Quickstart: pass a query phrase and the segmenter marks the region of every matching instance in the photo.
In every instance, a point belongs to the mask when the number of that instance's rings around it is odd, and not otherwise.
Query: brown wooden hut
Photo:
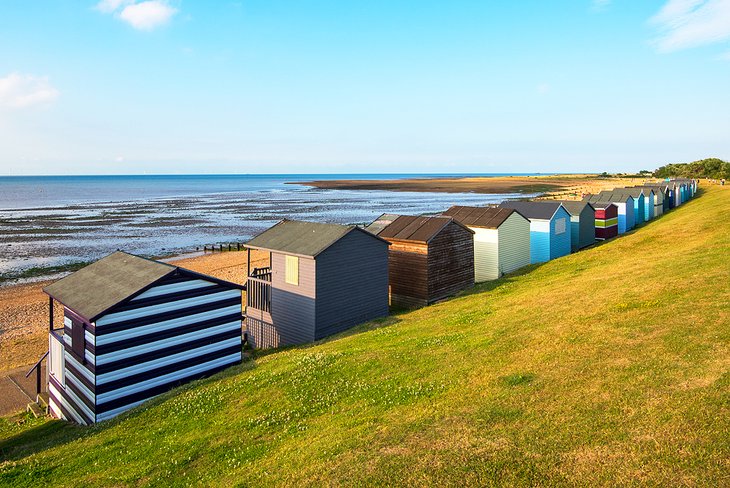
[[[474,285],[475,278],[474,267],[474,243],[472,230],[450,217],[427,217],[384,215],[368,226],[368,230],[391,243],[389,251],[389,284],[391,305],[410,307],[426,305],[447,297]]]

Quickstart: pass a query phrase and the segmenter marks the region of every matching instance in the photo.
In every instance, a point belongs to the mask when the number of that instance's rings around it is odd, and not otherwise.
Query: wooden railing
[[[28,378],[35,370],[36,374],[36,395],[40,394],[42,389],[41,384],[41,367],[42,363],[46,358],[50,354],[48,350],[26,374],[24,378]]]
[[[252,272],[248,279],[246,291],[247,307],[266,312],[270,312],[271,298],[271,267],[265,267],[263,268],[255,268]]]

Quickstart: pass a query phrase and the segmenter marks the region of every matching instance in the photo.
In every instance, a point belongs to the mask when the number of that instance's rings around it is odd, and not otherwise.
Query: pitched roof
[[[609,207],[610,206],[616,206],[614,203],[610,202],[594,202],[590,204],[597,210],[600,209],[605,209]]]
[[[580,201],[564,200],[560,202],[567,211],[573,216],[579,216],[586,206],[593,206],[589,202],[585,201]]]
[[[508,201],[500,203],[500,207],[505,208],[511,208],[516,210],[529,219],[533,219],[550,220],[555,214],[561,206],[561,203],[556,201]]]
[[[59,280],[43,289],[49,295],[88,320],[93,321],[102,313],[162,278],[176,271],[175,266],[143,258],[123,252],[117,251]]]
[[[442,215],[452,217],[466,226],[492,229],[496,229],[514,213],[517,213],[520,217],[524,218],[517,210],[497,207],[481,207],[459,206],[453,206],[445,211]]]
[[[656,200],[663,200],[665,193],[664,187],[657,186],[653,185],[648,185],[644,184],[636,188],[642,188],[648,191],[653,191]]]
[[[474,233],[470,229],[451,217],[439,216],[434,217],[418,216],[406,216],[400,215],[389,224],[376,232],[375,234],[381,238],[407,241],[428,242],[441,232],[446,226],[453,222],[471,233]],[[367,226],[366,230],[370,231],[372,226]]]
[[[630,195],[626,194],[612,191],[608,191],[604,190],[597,194],[589,195],[583,199],[591,203],[602,202],[621,202],[625,203],[629,198],[634,198]]]
[[[354,225],[347,225],[320,223],[291,220],[285,219],[256,236],[246,244],[247,247],[310,257],[315,257],[321,253],[350,232],[355,231],[365,232]]]
[[[633,187],[635,188],[617,188],[613,190],[613,194],[622,194],[631,196],[636,199],[641,195],[645,195],[645,188],[639,188]]]
[[[669,190],[670,187],[668,185],[660,184],[644,184],[643,187],[650,188],[656,191],[654,192],[656,193],[664,193]]]
[[[384,213],[375,220],[370,224],[366,226],[366,230],[374,234],[376,234],[392,223],[400,215],[394,214],[390,214]]]

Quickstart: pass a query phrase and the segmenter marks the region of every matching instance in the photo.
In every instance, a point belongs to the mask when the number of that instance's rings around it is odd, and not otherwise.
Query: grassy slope
[[[248,484],[388,483],[473,485],[500,482],[519,484],[697,483],[718,486],[727,482],[730,469],[730,232],[730,189],[712,187],[698,198],[627,236],[477,288],[475,292],[438,305],[372,323],[330,341],[262,356],[216,377],[173,392],[118,419],[92,428],[73,427],[58,421],[30,421],[25,425],[0,424],[0,485],[169,483]]]

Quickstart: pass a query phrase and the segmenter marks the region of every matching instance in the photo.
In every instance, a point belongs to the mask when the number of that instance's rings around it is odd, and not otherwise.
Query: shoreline
[[[467,193],[488,194],[506,194],[510,193],[539,194],[538,198],[578,199],[585,193],[593,193],[605,189],[628,186],[645,181],[645,178],[625,177],[600,177],[595,174],[561,174],[557,175],[509,176],[474,176],[439,178],[420,178],[365,180],[346,179],[340,180],[316,180],[304,182],[287,182],[287,184],[304,185],[320,189],[397,191],[406,192]]]

